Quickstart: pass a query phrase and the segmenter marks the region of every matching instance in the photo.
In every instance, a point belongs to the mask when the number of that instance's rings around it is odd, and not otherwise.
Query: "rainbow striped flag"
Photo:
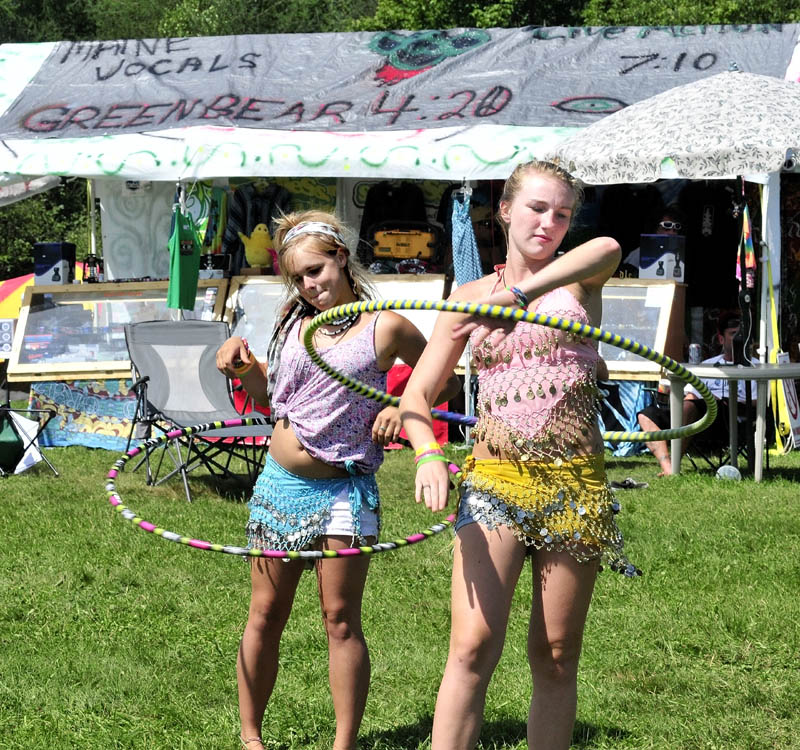
[[[744,247],[745,269],[745,273],[748,287],[754,286],[754,277],[756,265],[756,259],[752,236],[752,227],[748,207],[746,203],[743,210],[742,229],[742,235],[740,241],[740,248]],[[742,280],[741,257],[741,252],[738,252],[736,258],[736,277],[740,284]]]

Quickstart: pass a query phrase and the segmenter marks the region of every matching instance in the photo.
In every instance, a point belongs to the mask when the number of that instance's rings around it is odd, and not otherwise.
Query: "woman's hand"
[[[372,428],[372,440],[376,443],[385,446],[397,440],[399,436],[402,426],[399,409],[393,406],[389,406],[380,411],[376,418]]]
[[[253,360],[252,355],[243,339],[237,336],[234,336],[229,338],[221,345],[216,354],[216,365],[218,369],[229,378],[237,377],[236,368],[240,369],[245,365],[249,365]]]
[[[447,505],[450,487],[450,480],[448,462],[436,460],[425,463],[418,467],[415,480],[415,498],[417,503],[423,502],[431,511],[436,512],[443,510]]]
[[[490,344],[498,345],[512,330],[518,321],[484,316],[474,314],[468,316],[454,326],[452,330],[452,338],[457,339],[470,336],[476,330],[477,334],[472,343],[475,347],[488,338]],[[498,291],[486,298],[477,301],[476,304],[497,305],[519,309],[513,293],[504,289]]]

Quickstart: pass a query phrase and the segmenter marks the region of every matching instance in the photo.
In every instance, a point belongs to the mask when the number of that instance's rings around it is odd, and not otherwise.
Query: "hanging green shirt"
[[[191,310],[195,307],[199,274],[200,252],[200,246],[192,217],[176,210],[173,219],[173,228],[168,244],[170,256],[170,265],[169,284],[167,296],[167,307]]]

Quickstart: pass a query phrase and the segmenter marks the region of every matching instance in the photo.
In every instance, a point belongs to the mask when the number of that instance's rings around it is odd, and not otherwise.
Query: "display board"
[[[603,307],[602,329],[634,340],[680,361],[684,359],[683,349],[685,334],[684,327],[685,285],[677,282],[640,279],[613,279],[607,282],[602,291]],[[638,355],[601,342],[599,346],[599,354],[606,361],[611,379],[626,380],[646,380],[657,381],[660,377],[660,366]]]
[[[190,311],[179,311],[166,308],[168,281],[117,283],[80,284],[56,286],[29,286],[25,291],[8,369],[8,381],[76,380],[83,379],[122,379],[130,377],[130,364],[124,334],[125,324],[153,320],[167,320],[182,314],[184,318],[220,319],[228,285],[227,279],[205,279],[199,281],[194,309]]]
[[[8,381],[126,378],[131,372],[124,336],[125,323],[169,319],[179,313],[166,307],[167,281],[48,286],[30,286],[26,290],[8,367]],[[683,359],[685,285],[668,281],[633,279],[611,279],[603,289],[603,329],[634,339],[678,360]],[[230,279],[200,279],[194,311],[184,311],[184,318],[224,319],[232,325],[232,333],[246,338],[258,360],[265,361],[267,344],[285,288],[281,280],[273,276],[240,276]],[[370,278],[379,299],[442,299],[445,276],[437,274],[376,275]],[[601,343],[600,354],[607,362],[611,379],[659,380],[660,368],[655,364],[629,352]],[[397,311],[412,321],[429,340],[437,315],[429,311]]]
[[[246,339],[251,351],[259,361],[265,362],[268,341],[273,328],[281,300],[285,298],[286,288],[280,276],[236,276],[231,279],[230,288],[224,308],[224,318],[231,326],[232,334]]]
[[[285,287],[280,278],[272,276],[239,276],[232,278],[223,318],[231,324],[232,334],[246,338],[251,350],[259,361],[265,361],[267,345],[281,301],[285,298]],[[369,280],[375,291],[377,299],[412,299],[440,300],[443,294],[445,279],[444,274],[387,274],[370,276]],[[397,311],[416,325],[428,340],[432,332],[436,317],[436,312],[413,310]]]
[[[372,276],[371,280],[377,292],[377,298],[387,300],[442,300],[445,284],[445,274],[387,274]],[[422,332],[426,339],[430,339],[437,316],[436,312],[416,310],[400,310],[396,312],[407,318]]]

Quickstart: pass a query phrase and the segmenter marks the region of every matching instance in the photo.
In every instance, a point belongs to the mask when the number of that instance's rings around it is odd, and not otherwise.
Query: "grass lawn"
[[[42,466],[0,482],[0,748],[109,750],[113,748],[236,748],[238,729],[234,663],[249,598],[247,566],[240,558],[190,549],[146,533],[124,521],[105,499],[104,478],[116,457],[113,453],[74,447],[48,451],[61,477]],[[619,517],[631,559],[645,571],[642,579],[630,580],[606,570],[600,577],[586,630],[574,748],[753,750],[800,748],[800,634],[800,456],[775,457],[763,483],[721,481],[689,467],[682,476],[656,480],[657,463],[648,457],[608,460],[610,479],[634,478],[649,482],[650,488],[618,491],[624,509]],[[447,653],[450,531],[418,545],[373,559],[365,600],[365,626],[373,663],[372,686],[361,734],[361,747],[385,750],[428,748],[434,699]],[[282,646],[282,671],[263,727],[266,746],[274,750],[331,748],[333,717],[327,686],[326,648],[312,574],[304,576]],[[194,503],[187,504],[179,479],[154,489],[145,486],[142,472],[124,472],[117,484],[124,503],[143,517],[173,531],[214,541],[241,544],[247,511],[241,486],[218,486],[200,475],[192,480]],[[515,597],[505,651],[490,688],[481,748],[497,750],[523,749],[530,687],[524,650],[531,582],[526,570]],[[404,535],[432,524],[428,510],[413,503],[411,451],[391,452],[379,476],[384,502],[385,537]]]

